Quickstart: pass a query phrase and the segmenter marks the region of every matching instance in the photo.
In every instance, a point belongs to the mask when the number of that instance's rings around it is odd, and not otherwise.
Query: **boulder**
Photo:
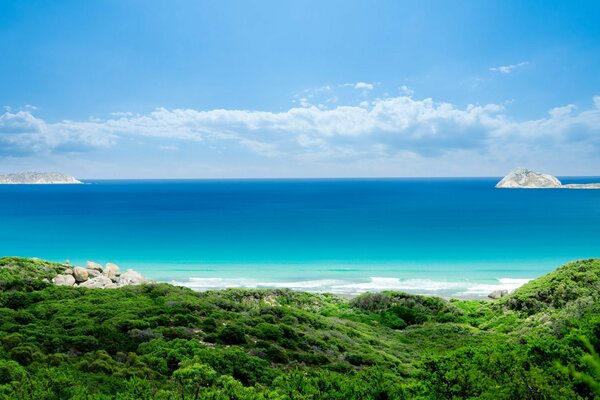
[[[508,294],[508,290],[495,290],[488,295],[489,298],[494,299],[498,299],[507,295]]]
[[[107,263],[103,273],[105,275],[109,278],[115,278],[120,272],[120,268],[115,264],[111,263]]]
[[[135,285],[139,285],[145,283],[146,281],[143,276],[139,273],[130,269],[125,272],[116,278],[116,282],[117,286]]]
[[[86,268],[90,270],[96,270],[102,272],[103,269],[102,265],[99,264],[91,261],[87,261],[86,264]]]
[[[77,282],[82,282],[87,280],[89,276],[88,270],[78,266],[77,266],[73,268],[73,275],[74,277]]]
[[[497,183],[496,188],[561,188],[562,186],[561,182],[555,177],[551,175],[532,171],[522,167],[518,167],[502,179],[501,181]]]
[[[73,275],[73,269],[69,268],[67,269],[65,269],[63,273],[65,274],[72,275]]]
[[[58,275],[52,279],[52,281],[55,285],[60,286],[73,286],[75,283],[75,279],[72,275],[66,274],[62,274],[64,275]]]
[[[99,271],[98,270],[86,269],[88,273],[88,278],[90,279],[101,275],[102,273]]]
[[[93,288],[99,288],[104,289],[115,288],[118,286],[110,280],[107,276],[99,275],[95,277],[88,280],[84,282],[79,285],[80,287]]]

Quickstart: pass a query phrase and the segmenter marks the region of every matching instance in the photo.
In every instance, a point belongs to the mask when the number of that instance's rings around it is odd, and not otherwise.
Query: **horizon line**
[[[186,178],[171,177],[163,178],[139,178],[135,177],[121,178],[82,178],[76,177],[76,179],[86,181],[130,181],[134,180],[139,181],[163,181],[167,180],[172,181],[200,181],[235,180],[385,180],[408,179],[493,179],[504,178],[500,175],[496,176],[487,175],[489,176],[393,176],[339,177],[334,176],[322,177],[234,177],[208,177]],[[566,178],[599,178],[600,175],[556,175],[557,177]]]

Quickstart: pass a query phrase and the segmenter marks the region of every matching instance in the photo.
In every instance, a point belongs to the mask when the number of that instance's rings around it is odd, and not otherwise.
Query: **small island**
[[[71,176],[59,173],[51,172],[47,173],[29,172],[25,172],[23,173],[19,173],[0,175],[0,184],[82,184],[82,182]]]
[[[578,184],[562,184],[561,181],[554,176],[547,174],[532,171],[522,167],[518,167],[504,177],[501,181],[496,184],[495,188],[513,188],[536,189],[558,188],[563,189],[600,189],[600,183]]]

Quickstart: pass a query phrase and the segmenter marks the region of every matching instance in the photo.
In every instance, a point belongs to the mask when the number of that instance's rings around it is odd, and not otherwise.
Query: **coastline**
[[[215,277],[201,278],[190,277],[186,280],[158,280],[176,286],[186,287],[199,292],[230,289],[288,289],[300,292],[323,294],[330,294],[346,298],[352,298],[365,293],[382,292],[386,291],[403,292],[415,295],[432,296],[448,299],[487,299],[489,294],[495,291],[505,290],[511,292],[533,279],[525,278],[501,278],[494,281],[483,281],[466,280],[458,281],[423,279],[407,279],[375,277],[359,280],[348,280],[332,279],[289,281],[260,281],[248,278],[219,278]]]

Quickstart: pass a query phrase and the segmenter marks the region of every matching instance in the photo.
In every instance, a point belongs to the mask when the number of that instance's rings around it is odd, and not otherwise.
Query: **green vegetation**
[[[569,399],[600,398],[600,259],[572,262],[497,301],[449,300],[395,292],[369,293],[347,300],[331,295],[310,294],[285,290],[224,290],[200,293],[166,284],[150,284],[112,289],[94,289],[54,286],[48,281],[66,266],[35,259],[1,258],[0,263],[0,399],[385,399]]]

